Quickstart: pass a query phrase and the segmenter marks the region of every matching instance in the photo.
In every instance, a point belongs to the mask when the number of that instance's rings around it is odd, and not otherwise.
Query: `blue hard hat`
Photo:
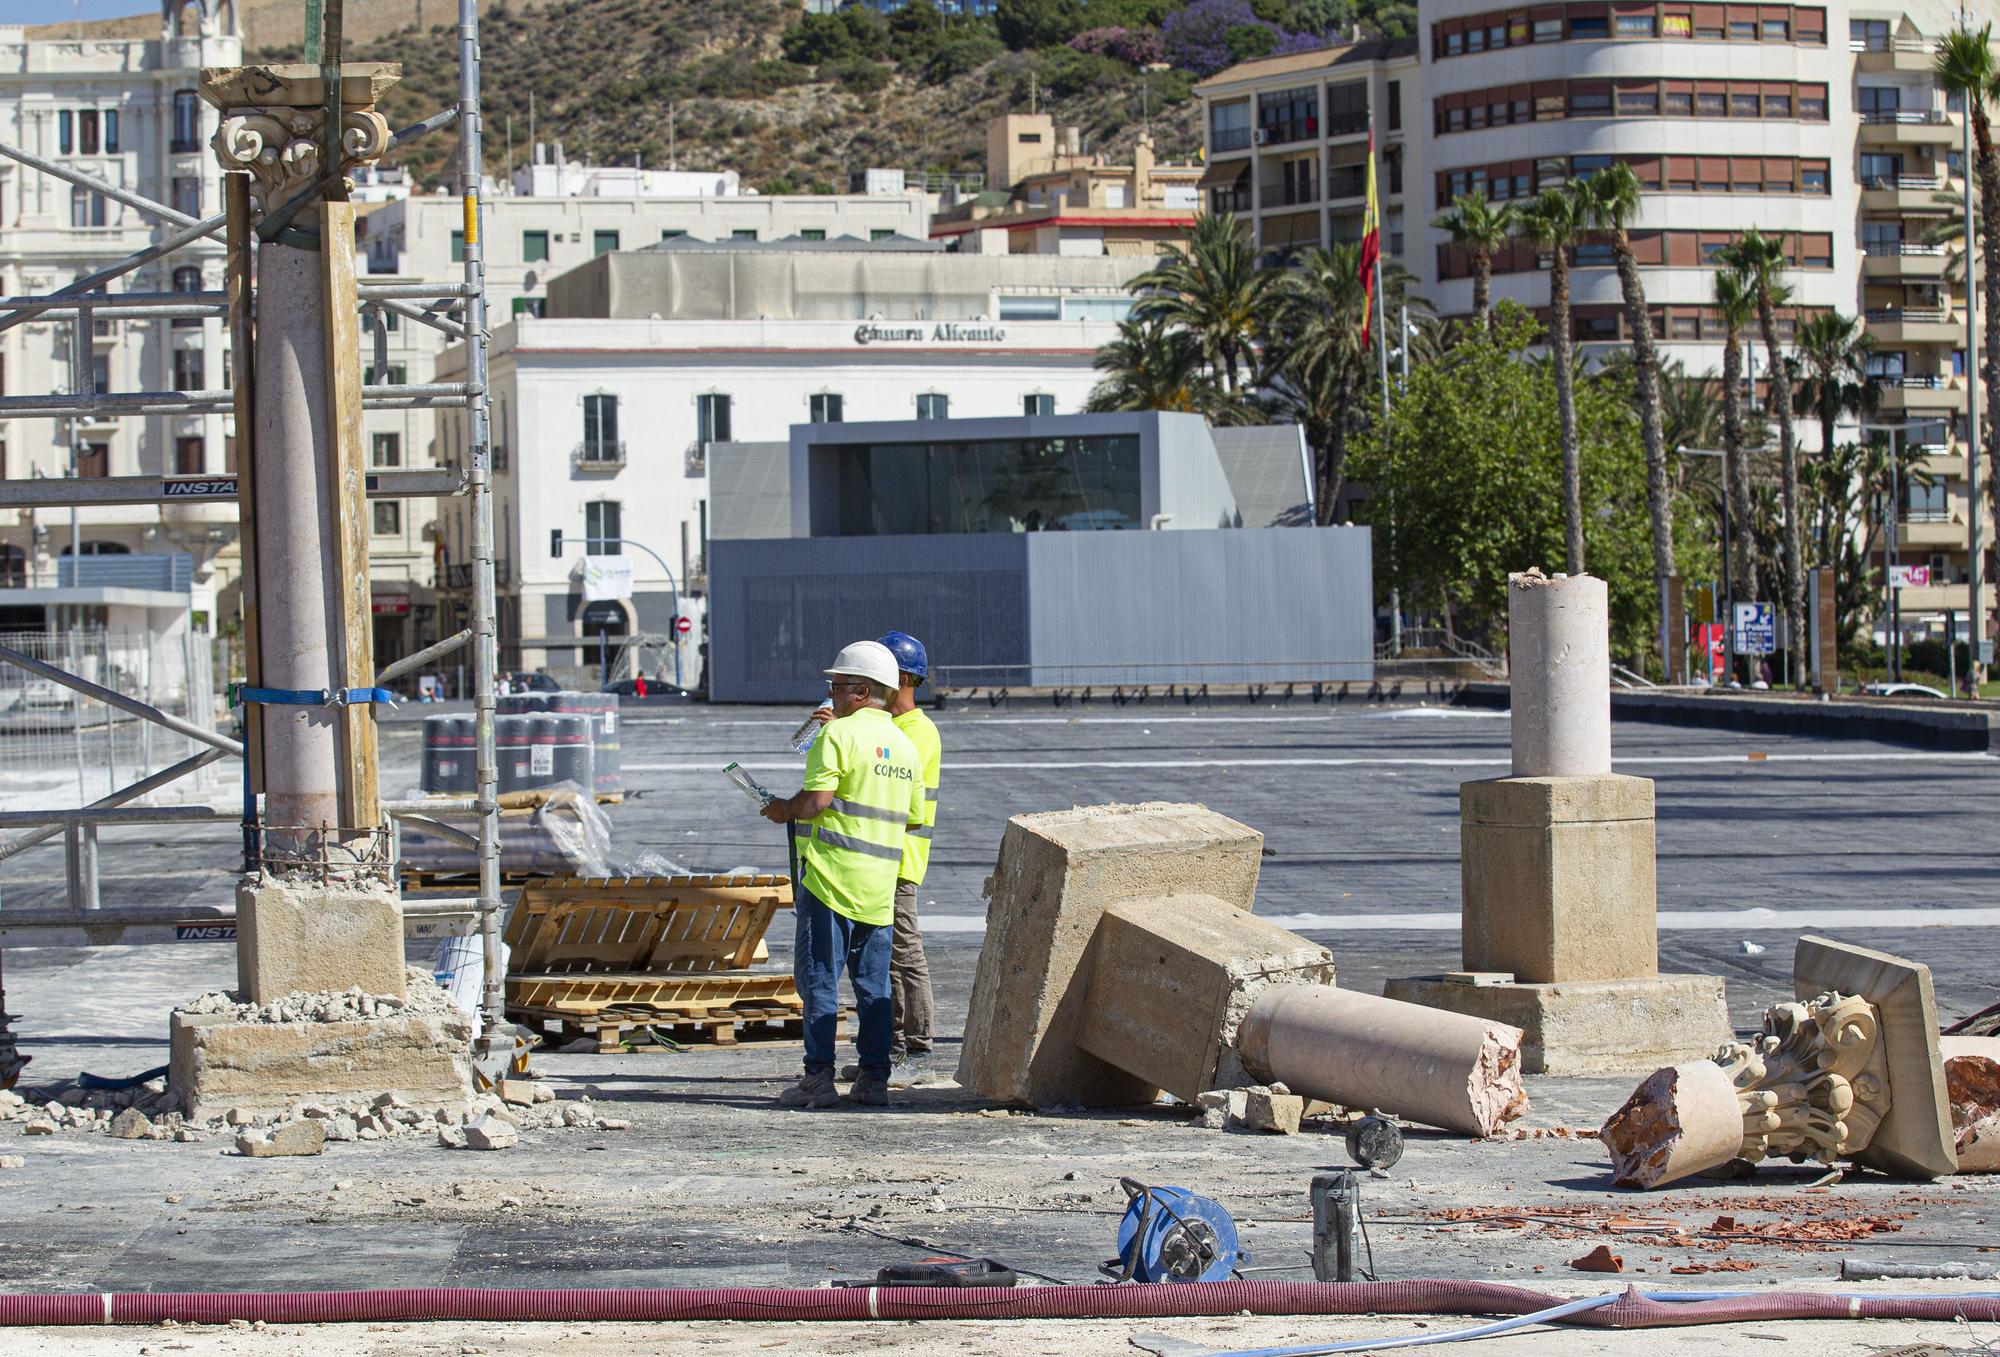
[[[928,667],[927,656],[924,646],[914,637],[900,630],[885,633],[880,639],[880,643],[887,647],[895,657],[900,671],[921,679],[927,677]]]

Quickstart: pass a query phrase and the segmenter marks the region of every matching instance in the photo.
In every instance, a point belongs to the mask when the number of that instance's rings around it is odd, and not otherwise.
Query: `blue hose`
[[[1623,1297],[1624,1293],[1612,1293],[1576,1300],[1535,1312],[1444,1333],[1411,1335],[1382,1339],[1352,1340],[1327,1344],[1210,1352],[1206,1357],[1318,1357],[1327,1354],[1442,1344],[1495,1336],[1527,1327],[1552,1323],[1576,1314],[1610,1305]],[[1658,1302],[1702,1302],[1755,1298],[1765,1293],[1745,1291],[1664,1291],[1640,1293],[1645,1299]],[[1857,1301],[1939,1300],[1937,1294],[1923,1296],[1829,1293],[1838,1298]],[[1951,1293],[1951,1298],[2000,1300],[2000,1292]]]

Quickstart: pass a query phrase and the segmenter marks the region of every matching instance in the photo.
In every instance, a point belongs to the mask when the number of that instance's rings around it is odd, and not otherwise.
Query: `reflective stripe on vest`
[[[830,804],[830,809],[840,814],[896,824],[908,824],[907,812],[899,809],[871,806],[835,797]]]
[[[893,921],[894,894],[907,828],[921,804],[922,768],[913,746],[880,708],[858,712],[826,724],[808,759],[807,786],[828,769],[838,768],[837,786],[825,809],[813,818],[812,846],[806,860],[804,882],[814,895],[836,911],[861,923],[882,926]]]
[[[911,837],[928,840],[932,837],[933,827],[929,825],[918,825],[907,828],[905,851],[907,851],[907,837]]]
[[[901,847],[890,847],[873,843],[828,829],[820,828],[815,831],[815,841],[833,847],[891,861],[901,862],[902,854]]]

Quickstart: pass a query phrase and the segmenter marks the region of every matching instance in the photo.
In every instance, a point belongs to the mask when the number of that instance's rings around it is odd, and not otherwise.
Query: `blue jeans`
[[[796,935],[793,977],[804,1004],[805,1072],[809,1074],[833,1070],[840,1003],[840,978],[843,967],[851,980],[857,1010],[859,1063],[865,1074],[888,1075],[894,1020],[889,978],[893,927],[859,923],[831,909],[801,884],[794,900]]]

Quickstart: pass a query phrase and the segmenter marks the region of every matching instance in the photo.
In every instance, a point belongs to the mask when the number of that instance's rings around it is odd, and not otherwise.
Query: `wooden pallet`
[[[597,1041],[599,1051],[662,1047],[645,1038],[649,1028],[677,1042],[720,1046],[754,1039],[800,1038],[803,1006],[789,973],[750,970],[751,963],[765,959],[764,936],[777,912],[791,908],[791,883],[784,875],[547,878],[524,884],[504,933],[509,950],[507,994],[509,1016],[561,1034],[565,1043],[583,1035]]]

